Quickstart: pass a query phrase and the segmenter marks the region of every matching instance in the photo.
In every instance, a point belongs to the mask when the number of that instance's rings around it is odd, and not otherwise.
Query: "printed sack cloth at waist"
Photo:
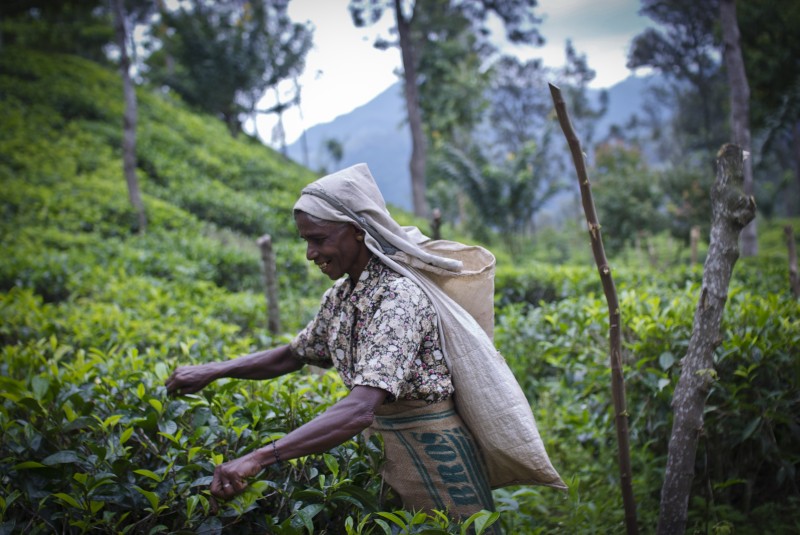
[[[447,400],[440,403],[427,404],[423,401],[400,401],[382,406],[378,409],[373,423],[369,431],[381,434],[384,443],[385,461],[382,467],[383,478],[401,499],[405,509],[430,511],[434,510],[447,511],[451,517],[464,519],[481,510],[495,510],[486,474],[486,468],[469,430],[455,410],[452,400]]]

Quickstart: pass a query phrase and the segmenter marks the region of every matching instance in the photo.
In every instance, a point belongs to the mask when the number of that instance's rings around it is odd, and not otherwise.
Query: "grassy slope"
[[[194,528],[256,521],[229,508],[227,521],[208,516],[208,502],[196,485],[213,471],[212,459],[232,458],[310,418],[342,393],[334,376],[313,379],[303,376],[225,391],[224,381],[204,398],[170,401],[164,397],[163,381],[176,364],[227,358],[275,343],[266,333],[259,256],[254,240],[264,232],[273,235],[279,264],[282,317],[286,333],[294,332],[308,320],[329,280],[307,267],[302,244],[296,239],[290,209],[301,188],[315,176],[251,139],[232,139],[219,120],[190,112],[183,105],[147,89],[139,88],[138,172],[150,223],[146,234],[138,235],[121,168],[121,84],[114,71],[77,58],[6,48],[0,56],[0,293],[0,383],[1,471],[8,475],[0,484],[0,533],[26,528],[30,533],[47,533],[59,526],[106,531]],[[239,511],[253,509],[254,493],[238,502]],[[268,511],[277,517],[291,514],[274,508]],[[169,489],[159,483],[170,473]]]
[[[135,234],[135,218],[129,204],[120,162],[122,104],[120,81],[113,71],[74,57],[45,55],[7,48],[0,59],[1,124],[0,135],[0,177],[2,181],[3,245],[9,253],[0,270],[0,288],[30,287],[47,301],[57,302],[89,293],[99,271],[134,277],[147,277],[155,284],[206,281],[231,291],[260,291],[260,273],[255,238],[269,232],[278,246],[278,260],[284,264],[282,288],[303,289],[307,275],[291,219],[291,206],[300,189],[315,176],[249,138],[232,139],[218,120],[190,112],[178,102],[144,89],[139,89],[138,172],[150,223],[146,236]]]

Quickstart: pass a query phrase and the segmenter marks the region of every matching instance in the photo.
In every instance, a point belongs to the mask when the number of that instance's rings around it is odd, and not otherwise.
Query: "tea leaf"
[[[133,485],[132,489],[133,488],[147,499],[150,504],[153,511],[157,512],[160,500],[159,496],[154,492],[146,490],[138,486]]]
[[[49,466],[60,464],[76,463],[80,460],[76,452],[69,450],[64,450],[49,456],[42,460],[42,464]]]
[[[145,469],[138,469],[133,472],[147,477],[159,483],[162,481],[162,477],[149,470]]]
[[[67,494],[63,493],[54,493],[52,496],[64,502],[77,509],[81,509],[83,507],[73,497]]]

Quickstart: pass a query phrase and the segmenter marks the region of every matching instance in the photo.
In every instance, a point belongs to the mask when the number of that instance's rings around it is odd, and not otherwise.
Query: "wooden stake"
[[[441,232],[442,216],[440,208],[434,208],[432,212],[431,228],[432,230],[432,240],[441,240]]]
[[[791,225],[786,225],[784,228],[787,244],[789,265],[789,272],[790,286],[792,293],[795,298],[800,298],[800,279],[798,276],[798,264],[793,229]]]
[[[636,506],[632,488],[632,473],[630,461],[628,419],[625,397],[624,380],[621,368],[621,317],[618,299],[610,267],[605,255],[600,226],[596,213],[583,154],[579,140],[570,121],[560,89],[553,84],[549,84],[550,90],[560,124],[569,145],[579,182],[582,202],[588,226],[594,256],[608,305],[610,330],[609,335],[610,348],[611,386],[619,452],[618,452],[621,487],[625,511],[626,528],[629,535],[637,534]]]
[[[693,266],[697,263],[698,257],[698,247],[700,236],[701,231],[699,226],[693,226],[690,231],[691,249],[691,266]]]
[[[263,235],[257,241],[261,252],[266,301],[267,301],[268,330],[273,335],[280,333],[280,319],[279,304],[277,288],[277,275],[272,245],[272,240],[270,235]]]

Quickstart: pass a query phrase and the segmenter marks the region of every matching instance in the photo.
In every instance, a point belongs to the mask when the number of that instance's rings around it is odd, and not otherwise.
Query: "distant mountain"
[[[366,104],[327,123],[317,125],[306,131],[306,141],[308,148],[308,167],[316,170],[325,168],[329,171],[362,162],[367,163],[388,203],[407,210],[412,210],[410,175],[408,167],[411,151],[410,135],[405,122],[404,102],[399,82],[385,91]],[[659,82],[656,76],[644,77],[631,76],[608,89],[609,107],[607,114],[599,121],[595,135],[595,140],[604,138],[612,124],[623,125],[635,114],[642,110],[648,88]],[[344,153],[342,161],[335,166],[325,148],[326,140],[336,139],[343,145]],[[288,146],[288,156],[299,163],[305,164],[301,139]],[[596,99],[600,91],[592,90]]]
[[[389,88],[369,102],[347,114],[339,116],[330,122],[317,125],[305,131],[309,157],[308,167],[315,170],[325,168],[332,172],[334,164],[325,148],[326,140],[337,139],[344,147],[343,159],[335,167],[342,168],[361,162],[367,163],[388,203],[408,210],[412,209],[409,163],[411,148],[410,134],[405,123],[405,106],[399,82]],[[288,147],[288,157],[304,165],[302,138]]]
[[[663,83],[663,78],[656,75],[643,77],[631,76],[608,89],[609,99],[609,107],[607,113],[598,122],[596,139],[602,139],[608,132],[612,125],[625,125],[633,115],[642,113],[650,89]],[[662,117],[666,114],[667,109],[661,109]],[[594,92],[599,95],[600,89]]]

